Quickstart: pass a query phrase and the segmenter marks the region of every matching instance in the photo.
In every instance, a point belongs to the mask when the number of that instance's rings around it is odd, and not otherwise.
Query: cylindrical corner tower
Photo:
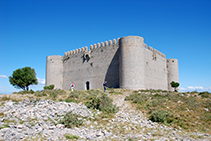
[[[53,56],[49,56],[47,57],[46,74],[46,86],[52,85],[53,84],[55,89],[62,89],[63,83],[63,60],[62,62],[63,57],[62,56],[54,55]]]
[[[180,83],[179,82],[179,73],[178,64],[178,60],[176,59],[167,59],[167,64],[168,78],[168,90],[170,91],[174,91],[174,88],[172,88],[170,83],[173,81],[176,82]],[[179,91],[179,88],[177,88],[177,91]]]
[[[126,36],[128,37],[124,37],[120,38],[119,43],[119,68],[120,88],[132,89],[133,90],[145,89],[145,75],[144,70],[145,62],[144,64],[145,59],[144,54],[144,48],[145,50],[143,38],[138,36]]]

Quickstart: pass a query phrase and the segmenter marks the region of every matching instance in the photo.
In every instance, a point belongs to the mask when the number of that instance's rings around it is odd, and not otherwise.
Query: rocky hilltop
[[[47,99],[48,94],[41,96],[40,94],[38,100],[35,94],[23,94],[1,95],[0,112],[0,140],[10,141],[11,140],[50,140],[54,141],[71,139],[76,140],[131,140],[191,140],[211,140],[211,136],[207,133],[197,132],[198,131],[189,132],[181,128],[176,128],[167,124],[163,124],[149,120],[148,116],[136,107],[129,101],[125,101],[125,97],[134,92],[127,90],[112,90],[107,91],[108,96],[113,99],[113,103],[119,108],[118,112],[113,114],[106,114],[99,110],[87,108],[87,106],[77,98],[74,97],[75,101],[69,102],[61,99],[70,98],[71,92],[68,91],[64,94],[57,96],[61,100],[53,99],[54,97]],[[75,126],[71,128],[67,128],[64,124],[59,123],[64,117],[64,115],[70,111],[74,114],[80,115],[79,120],[83,120],[83,124],[80,126]]]

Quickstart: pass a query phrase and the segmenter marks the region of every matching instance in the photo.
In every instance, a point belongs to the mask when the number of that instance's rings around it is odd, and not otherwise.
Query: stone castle
[[[172,81],[179,82],[178,63],[178,59],[166,59],[165,55],[157,50],[147,46],[144,42],[144,38],[137,36],[127,36],[121,38],[110,40],[92,45],[91,44],[89,50],[87,46],[74,50],[66,52],[64,56],[55,55],[47,57],[46,74],[46,86],[54,84],[56,89],[61,89],[66,90],[70,89],[70,85],[73,81],[76,90],[86,90],[98,88],[102,88],[104,81],[107,81],[107,86],[110,88],[122,88],[134,90],[145,89],[157,89],[173,91],[173,89],[170,84]]]

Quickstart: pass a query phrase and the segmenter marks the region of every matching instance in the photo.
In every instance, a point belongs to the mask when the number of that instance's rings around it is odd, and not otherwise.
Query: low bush
[[[76,101],[70,98],[66,98],[65,101],[65,102],[70,103],[70,102],[74,102]]]
[[[14,94],[33,94],[34,92],[31,88],[29,91],[25,90],[17,92],[12,93]]]
[[[0,101],[7,101],[11,100],[11,98],[6,96],[2,96],[4,97],[0,97]]]
[[[165,100],[161,99],[153,99],[153,100],[147,103],[147,107],[152,107],[161,106],[164,102],[163,101]]]
[[[70,93],[68,97],[69,98],[79,98],[80,94],[79,92],[75,91],[74,91]]]
[[[37,91],[33,94],[38,97],[44,97],[42,96],[50,97],[48,98],[52,100],[56,100],[56,99],[58,95],[63,95],[67,93],[63,90],[58,89],[60,90],[53,89],[55,90],[51,90],[45,89],[47,90]]]
[[[35,94],[34,95],[38,97],[48,96],[47,95],[45,91],[41,91],[39,92],[35,92]]]
[[[52,85],[42,87],[45,89],[43,90],[52,90],[54,87],[53,83]]]
[[[70,128],[74,127],[78,127],[83,124],[83,118],[80,116],[76,114],[73,114],[71,110],[70,112],[66,113],[63,118],[64,119],[62,119],[57,123],[59,124],[63,124],[65,127]]]
[[[32,94],[36,93],[34,92],[31,88],[29,92]]]
[[[118,112],[119,108],[115,105],[112,104],[112,102],[113,100],[109,98],[106,94],[102,94],[102,95],[98,97],[96,96],[89,97],[89,99],[86,103],[86,106],[89,108],[97,109],[104,112],[110,113],[114,113]]]
[[[75,135],[69,134],[65,134],[65,138],[68,139],[79,139],[79,137]]]
[[[207,98],[211,97],[211,93],[210,93],[206,91],[204,92],[200,92],[199,95],[201,95],[202,98]]]
[[[163,111],[159,109],[154,111],[153,111],[150,116],[149,119],[153,121],[154,122],[169,123],[173,122],[174,119],[172,118],[174,117],[173,114],[172,114],[168,111]]]

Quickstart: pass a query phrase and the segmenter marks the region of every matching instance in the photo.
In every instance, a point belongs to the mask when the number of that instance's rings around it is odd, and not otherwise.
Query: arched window
[[[86,83],[86,90],[89,90],[90,88],[90,82],[88,80]]]

